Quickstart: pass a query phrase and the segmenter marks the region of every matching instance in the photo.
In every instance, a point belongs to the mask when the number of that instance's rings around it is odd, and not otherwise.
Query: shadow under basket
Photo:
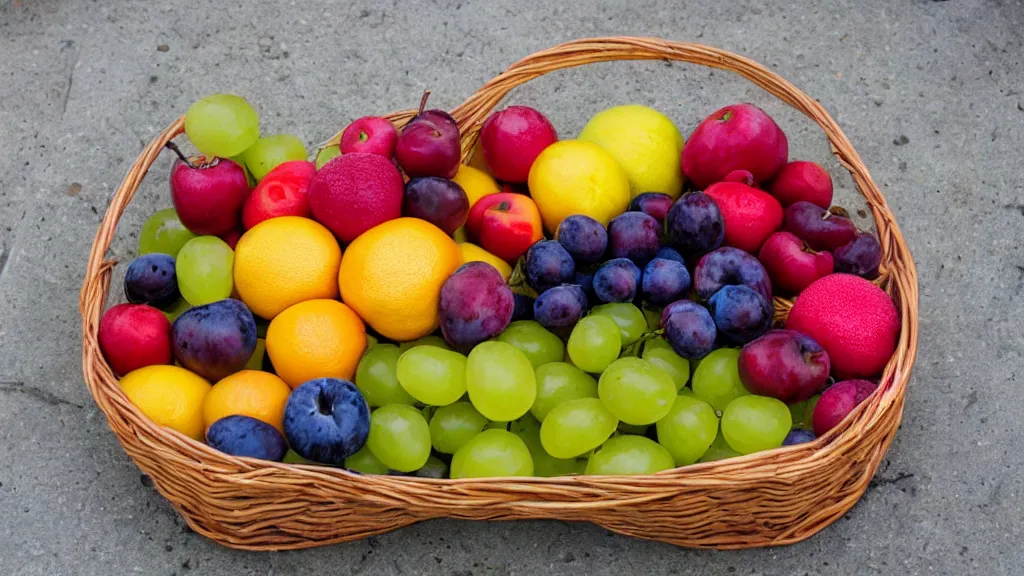
[[[84,381],[127,453],[195,531],[228,547],[253,550],[279,550],[305,548],[369,537],[427,519],[444,517],[478,520],[547,519],[591,522],[618,533],[689,547],[734,549],[788,544],[806,539],[845,514],[863,494],[900,425],[907,381],[918,349],[918,290],[916,269],[892,211],[844,133],[819,103],[763,66],[744,57],[705,46],[650,38],[609,37],[572,41],[532,55],[511,66],[451,112],[462,130],[463,161],[467,161],[486,115],[515,87],[551,71],[592,63],[619,60],[681,61],[735,72],[814,120],[827,135],[833,153],[848,171],[871,208],[883,254],[880,284],[895,300],[903,320],[897,350],[885,368],[878,389],[837,428],[813,442],[716,462],[698,464],[643,476],[590,476],[438,480],[414,477],[359,475],[335,468],[284,464],[229,456],[148,420],[123,394],[98,345],[97,332],[115,262],[105,257],[121,215],[164,145],[184,130],[181,117],[146,146],[113,196],[94,240],[80,297]],[[387,116],[400,127],[416,113],[410,110]],[[776,308],[784,317],[791,303],[776,298]]]

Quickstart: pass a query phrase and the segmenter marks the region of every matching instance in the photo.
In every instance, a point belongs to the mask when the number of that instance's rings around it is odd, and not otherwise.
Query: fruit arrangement
[[[877,378],[895,350],[901,320],[892,299],[874,283],[883,256],[879,241],[833,206],[829,172],[813,162],[789,161],[787,136],[769,115],[749,103],[726,107],[705,118],[685,140],[671,119],[646,106],[614,106],[595,115],[575,139],[561,139],[545,114],[517,105],[493,113],[481,127],[479,149],[468,164],[461,164],[460,128],[447,112],[426,108],[426,94],[415,117],[399,130],[382,117],[359,118],[346,128],[338,142],[310,154],[294,135],[260,135],[258,114],[242,97],[220,94],[197,101],[187,112],[184,131],[199,154],[188,158],[176,145],[169,190],[173,207],[155,213],[142,225],[137,256],[123,279],[126,302],[108,309],[99,326],[99,345],[126,396],[150,419],[233,456],[342,467],[362,474],[403,474],[436,478],[644,474],[806,442],[831,431],[876,389]],[[775,297],[796,298],[786,321],[776,322]]]

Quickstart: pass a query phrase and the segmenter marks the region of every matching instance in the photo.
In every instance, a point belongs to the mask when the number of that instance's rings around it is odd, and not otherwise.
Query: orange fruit
[[[339,296],[336,279],[342,253],[337,241],[328,229],[311,219],[294,216],[284,216],[263,221],[241,236],[235,250],[233,272],[235,288],[241,300],[258,316],[271,319],[290,306],[303,301],[322,298],[330,299]]]
[[[318,299],[302,302],[288,307],[272,320],[267,330],[266,351],[278,376],[293,389],[313,378],[330,377],[351,380],[359,360],[367,345],[367,338],[363,322],[349,306],[335,300]]]
[[[439,326],[438,311],[440,289],[443,283],[460,265],[461,255],[457,244],[440,229],[424,220],[405,217],[383,223],[362,234],[349,245],[342,259],[338,280],[342,300],[380,334],[392,340],[405,341],[422,337],[434,331]]]
[[[206,396],[203,406],[204,421],[207,428],[219,419],[233,415],[245,415],[262,421],[272,425],[283,433],[283,414],[291,389],[281,378],[270,373],[256,370],[243,370],[222,379],[214,385]]]
[[[159,425],[168,427],[196,440],[203,441],[205,432],[203,413],[204,400],[211,388],[209,383],[201,377],[181,367],[168,365],[151,365],[129,372],[120,380],[119,385],[125,394],[150,420]]]

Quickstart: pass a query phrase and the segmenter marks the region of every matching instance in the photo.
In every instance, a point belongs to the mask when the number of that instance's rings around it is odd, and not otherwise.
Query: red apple
[[[824,388],[830,374],[830,362],[828,354],[815,340],[801,333],[790,330],[772,330],[743,346],[738,359],[738,373],[744,385],[751,393],[775,398],[789,404],[806,400]]]
[[[705,194],[713,199],[718,206],[725,224],[724,245],[731,246],[756,254],[768,237],[783,225],[783,209],[777,200],[768,193],[743,184],[732,182],[720,182],[707,187]]]
[[[171,325],[164,313],[153,307],[142,304],[125,304],[116,305],[107,310],[101,319],[98,330],[98,340],[102,353],[115,373],[121,376],[144,366],[162,364],[170,364],[172,359],[171,342]]]
[[[819,278],[832,273],[834,268],[834,257],[828,252],[818,252],[812,249],[800,238],[790,232],[780,231],[771,235],[761,248],[758,257],[768,272],[774,286],[785,292],[798,293]]]
[[[815,435],[820,437],[841,423],[846,416],[878,388],[874,383],[864,380],[846,380],[835,384],[823,392],[814,409],[812,418]]]
[[[242,222],[246,230],[267,219],[282,216],[293,216],[310,217],[311,213],[308,198],[309,186],[316,172],[315,165],[311,162],[298,160],[282,163],[267,174],[254,189],[244,204],[242,214]]]
[[[714,183],[724,181],[727,175],[736,170],[745,170],[750,172],[755,182],[768,182],[786,162],[788,155],[788,142],[784,133],[769,115],[751,104],[739,104],[721,108],[703,120],[686,141],[682,154],[681,165],[684,175],[699,189],[704,189]]]
[[[525,253],[528,248],[543,237],[541,217],[537,206],[529,196],[512,193],[498,193],[486,196],[477,201],[470,210],[466,223],[467,232],[485,250],[507,261],[515,260]]]
[[[485,122],[481,130],[480,139],[485,159],[492,174],[499,180],[515,183],[526,183],[533,161],[548,146],[557,141],[557,134],[551,122],[541,113],[535,109],[524,106],[511,106],[503,110],[492,114]]]
[[[776,174],[768,188],[769,192],[779,200],[783,208],[800,201],[807,201],[826,209],[831,205],[833,194],[833,184],[830,176],[824,168],[814,162],[802,161],[794,161],[787,164]]]
[[[398,132],[392,124],[386,118],[374,116],[367,116],[355,120],[344,129],[340,142],[340,150],[342,154],[358,152],[377,154],[390,159],[394,154],[398,139]]]
[[[402,130],[396,145],[395,156],[399,165],[410,178],[432,176],[452,179],[457,172],[461,157],[460,130],[454,118],[442,110],[426,110],[417,114]]]
[[[170,190],[175,210],[183,225],[197,235],[220,235],[239,228],[241,208],[250,192],[246,170],[231,160],[216,158],[209,162],[201,156],[186,159],[182,156],[174,162],[170,177]]]

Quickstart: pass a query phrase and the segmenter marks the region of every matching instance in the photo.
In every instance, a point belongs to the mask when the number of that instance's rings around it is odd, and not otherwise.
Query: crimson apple
[[[528,248],[543,237],[541,217],[537,206],[529,196],[504,192],[485,196],[476,202],[470,210],[466,223],[466,228],[471,238],[475,238],[478,244],[487,251],[507,261],[513,261],[525,253]]]
[[[800,201],[807,201],[826,209],[831,205],[833,194],[833,183],[831,177],[825,169],[814,162],[802,161],[794,161],[785,165],[772,180],[768,190],[785,207]]]
[[[460,132],[457,123],[448,113],[441,110],[425,110],[417,114],[402,130],[396,145],[395,156],[400,166],[410,178],[430,176],[452,178],[457,172],[461,156]]]
[[[846,380],[835,384],[823,392],[813,411],[813,423],[814,433],[820,437],[841,423],[849,413],[874,392],[877,387],[874,383],[864,380]]]
[[[557,133],[550,121],[541,113],[535,109],[525,106],[511,106],[503,110],[492,114],[485,122],[481,130],[480,139],[485,159],[492,174],[499,180],[515,183],[526,183],[533,161],[548,146],[557,141]]]
[[[254,189],[245,202],[242,212],[242,222],[246,231],[261,222],[278,216],[293,216],[310,217],[311,213],[308,198],[308,189],[317,169],[312,162],[298,160],[285,162],[276,167],[267,174]]]
[[[219,235],[239,228],[242,206],[250,192],[247,175],[244,168],[229,159],[215,158],[208,162],[201,156],[186,159],[179,151],[179,159],[174,162],[170,176],[170,189],[174,208],[183,225],[196,235]]]
[[[833,272],[834,262],[833,255],[826,251],[819,252],[812,249],[800,238],[790,232],[780,231],[771,235],[761,248],[758,257],[768,272],[774,286],[784,291],[797,294],[817,279]]]
[[[344,154],[359,152],[377,154],[390,159],[394,154],[398,140],[398,132],[392,124],[386,118],[375,116],[367,116],[356,119],[345,128],[340,139],[340,152]]]
[[[738,359],[738,371],[743,384],[751,393],[775,398],[789,404],[806,400],[824,388],[830,373],[830,360],[826,351],[813,338],[792,330],[772,330],[743,346]]]
[[[172,359],[171,338],[171,325],[164,313],[148,304],[117,304],[107,310],[102,317],[98,329],[98,340],[101,351],[115,373],[121,376],[144,366],[160,364],[170,364]]]
[[[686,141],[682,152],[681,165],[684,175],[699,189],[704,189],[717,182],[721,182],[732,172],[738,170],[749,171],[755,182],[768,182],[782,167],[788,158],[788,142],[785,134],[768,114],[751,104],[738,104],[719,109],[702,121]]]
[[[713,199],[719,208],[724,222],[724,245],[736,247],[753,254],[757,252],[770,235],[781,227],[783,222],[783,209],[777,200],[769,194],[741,183],[731,182],[719,182],[707,188],[705,194]]]

